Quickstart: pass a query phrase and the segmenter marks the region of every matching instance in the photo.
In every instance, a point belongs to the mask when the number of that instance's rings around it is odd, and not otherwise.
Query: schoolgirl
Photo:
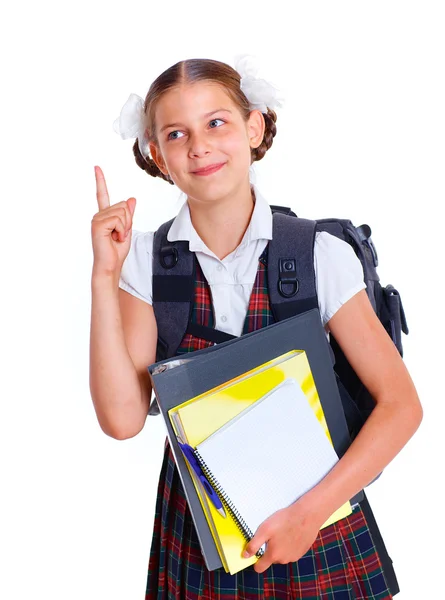
[[[404,446],[420,424],[422,412],[414,386],[398,352],[373,311],[366,294],[361,264],[348,244],[324,232],[316,235],[314,257],[320,316],[328,336],[331,331],[356,372],[376,400],[376,408],[342,459],[319,484],[288,508],[278,511],[262,524],[245,549],[251,556],[267,541],[267,551],[257,563],[232,576],[221,569],[207,571],[168,440],[161,470],[147,579],[146,600],[269,599],[385,599],[392,598],[362,510],[357,506],[351,515],[320,531],[321,525],[338,507],[373,480]],[[276,92],[266,81],[258,79],[243,58],[236,69],[218,61],[199,59],[180,62],[165,71],[152,84],[144,101],[132,94],[115,125],[122,137],[136,137],[133,149],[137,165],[151,175],[173,183],[188,197],[168,233],[168,240],[187,240],[197,262],[193,317],[197,322],[237,336],[272,322],[267,293],[266,262],[260,259],[272,235],[272,215],[268,204],[250,178],[250,165],[264,157],[276,133]],[[146,366],[156,361],[157,326],[152,306],[152,262],[153,233],[131,231],[136,201],[134,197],[111,206],[102,169],[95,167],[98,209],[92,220],[93,250],[90,389],[98,420],[104,432],[118,440],[135,436],[145,426],[151,392]],[[210,343],[186,334],[177,352],[188,352],[205,347]],[[273,204],[285,204],[281,198],[273,198]]]

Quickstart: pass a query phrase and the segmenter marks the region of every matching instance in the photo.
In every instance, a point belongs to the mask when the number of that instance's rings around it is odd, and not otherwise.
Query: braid
[[[171,179],[169,175],[165,175],[158,167],[156,164],[150,157],[144,158],[141,153],[139,147],[137,138],[133,146],[133,151],[137,165],[147,173],[153,177],[160,177],[166,181],[173,185],[173,181]]]
[[[277,117],[276,112],[268,108],[266,113],[262,113],[265,121],[265,131],[263,139],[259,147],[255,148],[251,150],[252,158],[252,162],[261,160],[264,156],[267,151],[271,147],[273,143],[273,139],[275,136],[277,131],[276,126],[276,121]]]

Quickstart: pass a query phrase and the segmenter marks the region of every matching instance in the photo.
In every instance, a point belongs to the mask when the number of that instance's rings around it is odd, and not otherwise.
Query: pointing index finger
[[[110,206],[110,202],[107,188],[103,172],[99,166],[94,167],[95,172],[96,184],[96,194],[99,210],[104,210]]]

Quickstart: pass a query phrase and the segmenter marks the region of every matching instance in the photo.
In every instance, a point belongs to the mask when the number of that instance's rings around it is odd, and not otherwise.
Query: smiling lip
[[[222,168],[225,164],[226,163],[217,163],[198,170],[192,171],[192,174],[203,176],[209,175],[217,171]]]

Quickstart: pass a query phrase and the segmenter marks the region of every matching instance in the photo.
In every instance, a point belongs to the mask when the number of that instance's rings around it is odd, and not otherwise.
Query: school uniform
[[[170,446],[166,439],[164,458],[160,474],[147,582],[146,600],[176,599],[187,600],[251,600],[270,599],[389,600],[391,596],[362,510],[358,506],[351,515],[320,531],[312,547],[299,561],[286,564],[273,564],[263,573],[256,573],[252,565],[234,575],[227,574],[223,568],[208,572],[202,557],[199,543]],[[189,249],[195,253],[197,261],[194,304],[191,321],[238,336],[274,323],[267,290],[267,245],[272,236],[272,214],[268,203],[254,185],[255,204],[250,223],[240,244],[231,254],[221,260],[200,239],[192,224],[187,202],[181,208],[168,233],[168,241],[189,240]],[[321,320],[329,337],[329,320],[344,303],[365,287],[362,265],[349,245],[326,232],[318,232],[315,239],[314,260],[316,284]],[[123,265],[119,287],[152,305],[152,267],[153,233],[133,231],[130,251]],[[207,347],[211,342],[185,334],[178,350],[179,354]]]

